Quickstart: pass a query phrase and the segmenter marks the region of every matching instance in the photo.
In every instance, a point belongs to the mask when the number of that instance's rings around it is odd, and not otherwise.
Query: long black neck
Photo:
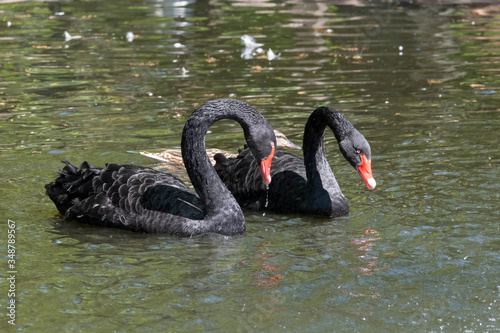
[[[340,190],[325,155],[324,141],[325,129],[329,125],[339,143],[347,134],[352,126],[338,111],[327,107],[319,107],[311,114],[306,124],[303,141],[303,150],[307,179],[309,186],[316,187],[322,187],[327,188],[332,186]]]
[[[223,119],[232,119],[238,122],[242,126],[246,138],[249,138],[250,124],[259,126],[259,123],[266,120],[256,110],[245,103],[237,100],[227,99],[218,99],[207,103],[195,110],[185,125],[182,135],[181,147],[183,160],[188,174],[193,186],[201,199],[205,204],[205,219],[214,219],[219,215],[224,214],[225,218],[231,215],[238,219],[244,219],[240,208],[236,200],[220,179],[213,167],[206,153],[205,138],[209,128],[216,122]]]

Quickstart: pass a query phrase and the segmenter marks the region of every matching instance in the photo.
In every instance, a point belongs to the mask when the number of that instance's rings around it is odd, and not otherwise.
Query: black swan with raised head
[[[260,175],[264,184],[271,183],[270,169],[276,143],[274,131],[262,115],[255,109],[243,102],[231,99],[218,99],[209,102],[194,111],[187,121],[182,132],[181,148],[185,167],[198,196],[179,179],[171,175],[145,167],[130,165],[107,164],[105,168],[95,168],[85,161],[79,169],[68,162],[56,180],[46,185],[46,194],[50,197],[66,220],[75,220],[96,225],[119,227],[134,231],[171,234],[187,237],[211,233],[226,235],[237,235],[245,232],[245,222],[243,214],[236,200],[218,177],[205,152],[205,136],[210,126],[221,119],[231,119],[236,121],[242,126],[248,147],[258,162]]]
[[[304,159],[282,151],[276,151],[272,165],[271,174],[273,181],[268,187],[258,178],[257,163],[248,150],[244,150],[235,158],[227,158],[221,154],[215,156],[216,162],[215,169],[223,181],[242,207],[260,210],[266,210],[281,213],[298,213],[320,215],[333,217],[346,215],[349,211],[347,200],[340,189],[325,155],[324,146],[324,136],[326,126],[330,127],[334,134],[341,152],[345,158],[357,171],[369,189],[375,188],[376,183],[372,175],[371,164],[371,150],[368,142],[340,112],[327,107],[319,107],[310,116],[305,127],[303,142],[303,151]]]

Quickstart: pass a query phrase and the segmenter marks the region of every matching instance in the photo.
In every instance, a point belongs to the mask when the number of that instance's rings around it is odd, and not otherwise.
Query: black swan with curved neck
[[[357,171],[369,189],[375,188],[376,183],[372,175],[371,164],[371,150],[368,142],[340,112],[327,107],[319,107],[310,116],[305,127],[303,142],[303,159],[294,155],[278,150],[273,160],[271,174],[273,181],[267,189],[265,184],[259,179],[256,171],[257,163],[248,150],[242,152],[235,158],[227,158],[223,155],[216,155],[216,162],[215,169],[223,181],[242,207],[260,210],[266,210],[281,213],[298,213],[320,215],[334,217],[346,215],[349,211],[347,200],[341,191],[328,162],[325,155],[324,146],[324,137],[326,126],[330,127],[334,134],[341,152],[345,158]]]
[[[242,126],[248,146],[258,162],[261,180],[267,184],[271,182],[270,170],[276,144],[276,140],[273,130],[262,115],[255,109],[243,102],[231,99],[219,99],[208,102],[194,111],[187,121],[182,132],[181,148],[185,167],[198,196],[179,179],[171,175],[145,167],[131,165],[107,164],[105,168],[95,168],[85,161],[79,169],[68,162],[56,180],[46,185],[46,194],[50,197],[66,220],[75,220],[96,225],[118,227],[134,231],[171,234],[188,237],[210,233],[226,235],[237,235],[245,232],[245,222],[243,214],[236,200],[217,175],[205,151],[205,136],[210,126],[221,119],[231,119],[236,121]]]

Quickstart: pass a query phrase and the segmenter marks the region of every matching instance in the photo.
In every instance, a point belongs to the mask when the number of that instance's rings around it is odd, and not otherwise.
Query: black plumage
[[[349,210],[347,200],[341,191],[326,158],[324,150],[324,137],[326,126],[330,127],[338,141],[339,147],[343,155],[356,170],[360,173],[368,188],[375,188],[375,183],[371,170],[371,149],[367,141],[342,114],[335,110],[327,107],[319,107],[310,116],[306,125],[303,140],[303,149],[304,159],[283,151],[277,151],[272,162],[271,175],[273,182],[267,186],[259,179],[256,161],[248,150],[244,150],[235,158],[226,158],[220,155],[216,156],[216,171],[231,192],[242,206],[252,209],[265,210],[281,213],[297,213],[330,216],[340,216],[348,214]]]
[[[269,181],[269,169],[276,142],[274,132],[263,116],[255,109],[243,102],[231,99],[219,99],[208,102],[193,112],[183,130],[181,146],[184,163],[196,193],[174,176],[150,168],[132,165],[107,164],[105,168],[96,168],[85,162],[78,168],[68,162],[55,181],[46,185],[46,194],[50,197],[66,220],[75,220],[96,225],[118,227],[134,231],[173,234],[181,236],[191,236],[212,233],[227,235],[236,235],[245,232],[245,223],[243,214],[237,202],[218,177],[205,152],[205,135],[212,124],[221,119],[233,119],[242,126],[249,148],[260,163],[262,177]]]

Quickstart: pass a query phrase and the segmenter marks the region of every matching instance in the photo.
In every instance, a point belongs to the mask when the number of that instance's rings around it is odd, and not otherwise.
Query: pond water
[[[337,3],[292,0],[130,1],[3,1],[0,5],[0,245],[2,253],[0,300],[0,330],[36,332],[63,331],[86,332],[195,332],[470,331],[500,331],[500,150],[500,6],[493,2],[441,1],[441,5],[417,2],[342,1]],[[306,119],[315,107],[325,105],[339,109],[371,143],[376,190],[370,192],[341,155],[331,132],[326,137],[328,158],[352,210],[349,216],[332,219],[246,212],[247,230],[243,236],[221,239],[206,237],[188,239],[134,233],[64,222],[44,192],[44,185],[54,179],[65,158],[77,164],[87,160],[98,167],[109,161],[157,167],[156,162],[138,153],[144,150],[155,152],[179,146],[183,124],[194,109],[209,100],[223,97],[240,98],[260,110],[272,125],[300,145]],[[234,152],[244,142],[240,127],[226,120],[213,126],[206,145]],[[15,221],[16,266],[8,268],[8,220]],[[15,326],[8,324],[9,272],[15,274]],[[244,34],[254,37],[263,49],[245,52],[240,39]]]

